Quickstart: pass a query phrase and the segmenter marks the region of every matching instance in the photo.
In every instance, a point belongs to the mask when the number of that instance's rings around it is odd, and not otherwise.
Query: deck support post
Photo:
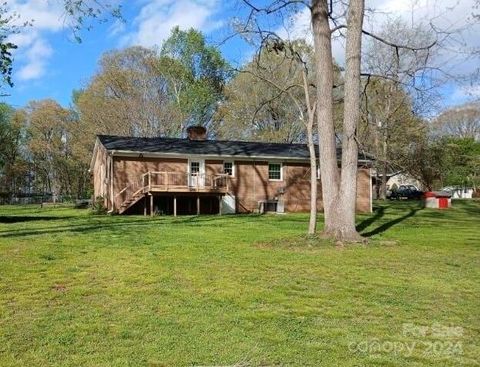
[[[177,200],[176,195],[174,195],[173,200],[173,213],[176,218],[177,215]]]
[[[150,197],[150,215],[152,218],[154,214],[153,207],[154,200],[153,199],[153,194],[151,194]]]
[[[217,214],[222,215],[222,196],[220,195],[218,196],[219,208],[219,213]]]
[[[197,208],[197,215],[200,215],[200,197],[201,196],[197,195],[197,206],[196,204]]]
[[[147,195],[145,195],[144,198],[144,216],[147,216]]]

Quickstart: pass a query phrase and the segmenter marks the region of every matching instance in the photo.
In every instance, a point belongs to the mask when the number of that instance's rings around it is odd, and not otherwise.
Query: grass
[[[479,366],[480,351],[480,202],[454,202],[454,208],[446,211],[421,209],[418,204],[405,202],[378,204],[373,214],[358,217],[359,230],[371,239],[369,244],[340,248],[329,242],[304,239],[308,216],[302,214],[182,217],[92,216],[85,209],[0,206],[0,366],[189,366],[193,365],[294,366]]]

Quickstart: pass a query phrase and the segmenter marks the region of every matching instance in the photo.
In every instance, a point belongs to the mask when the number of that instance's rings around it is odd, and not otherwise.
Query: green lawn
[[[358,218],[360,231],[371,239],[368,245],[337,247],[332,243],[303,239],[307,221],[307,215],[166,217],[146,218],[139,216],[92,216],[88,211],[66,208],[0,207],[0,366],[189,366],[193,365],[290,366],[478,366],[480,358],[480,202],[454,202],[454,208],[447,211],[421,209],[417,203],[378,204],[374,214]]]

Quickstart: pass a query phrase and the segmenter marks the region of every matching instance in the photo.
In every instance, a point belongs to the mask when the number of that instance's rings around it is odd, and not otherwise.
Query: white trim
[[[300,162],[304,162],[308,163],[310,158],[291,157],[271,156],[251,156],[233,155],[211,154],[198,154],[194,155],[174,153],[156,152],[133,151],[117,150],[108,150],[108,152],[114,152],[116,156],[136,157],[141,156],[146,158],[150,157],[154,158],[159,157],[171,158],[188,159],[191,157],[201,157],[206,160],[210,159],[215,160],[225,160],[233,159],[237,161],[241,160],[246,161],[252,161],[254,160],[259,161],[280,160],[286,162],[291,161]],[[370,160],[358,160],[358,163],[366,163],[371,162]]]
[[[232,174],[228,176],[231,177],[235,178],[235,161],[233,160],[224,160],[222,166],[222,172],[224,175],[225,171],[225,163],[231,163],[232,165]]]
[[[196,180],[200,180],[198,182],[198,186],[200,187],[204,187],[205,185],[205,178],[206,172],[205,159],[197,157],[191,157],[189,158],[188,159],[188,165],[187,169],[188,175],[188,184],[191,186],[197,186],[197,183],[193,184],[193,178],[196,177]],[[191,169],[191,163],[194,162],[199,162],[199,171],[197,176],[192,176]]]
[[[283,164],[282,162],[274,161],[270,161],[269,160],[267,169],[268,179],[270,181],[276,181],[278,182],[283,181]],[[273,165],[273,164],[280,165],[280,179],[270,179],[270,167],[268,166]]]

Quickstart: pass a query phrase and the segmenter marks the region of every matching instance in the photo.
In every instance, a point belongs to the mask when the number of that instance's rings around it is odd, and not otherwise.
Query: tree
[[[14,109],[10,106],[4,103],[0,103],[0,170],[5,165],[6,157],[8,150],[8,145],[11,128],[10,122]]]
[[[77,96],[77,106],[86,136],[81,140],[93,142],[95,134],[111,134],[141,136],[173,136],[177,134],[178,130],[179,113],[176,106],[172,104],[168,91],[167,80],[160,74],[156,68],[157,57],[154,51],[139,46],[105,53],[100,60],[100,69],[85,89]]]
[[[477,102],[473,103],[467,103],[460,106],[450,108],[440,114],[433,122],[433,133],[438,136],[450,136],[459,138],[480,140],[480,103]]]
[[[3,191],[7,196],[11,196],[21,188],[25,186],[25,179],[29,170],[28,163],[23,156],[23,152],[26,139],[25,134],[25,114],[20,110],[14,110],[11,106],[4,104],[0,104],[0,191]]]
[[[68,117],[68,111],[62,108],[59,104],[52,100],[31,101],[27,108],[29,127],[28,131],[30,139],[28,145],[37,181],[42,187],[42,192],[51,192],[54,198],[62,192],[62,173],[60,168],[61,162],[66,153],[65,131]]]
[[[424,136],[414,140],[410,145],[408,155],[404,161],[404,165],[407,172],[421,181],[428,190],[439,189],[445,186],[471,186],[476,190],[480,183],[480,142],[474,140],[470,138],[460,138],[452,136],[444,136],[440,138],[425,133]]]
[[[376,159],[373,163],[377,176],[377,181],[381,184],[376,186],[378,199],[386,199],[386,188],[387,174],[391,171],[404,171],[404,159],[408,154],[408,150],[412,141],[425,134],[425,127],[422,121],[413,111],[413,107],[409,95],[393,81],[376,77],[369,80],[364,87],[364,97],[362,103],[362,119],[359,126],[358,137],[361,148],[373,155]]]
[[[52,100],[32,101],[27,108],[29,127],[29,136],[28,147],[37,183],[43,192],[51,192],[54,196],[63,195],[78,197],[84,197],[87,191],[88,169],[88,164],[75,153],[76,133],[78,124],[70,110],[64,108]]]
[[[403,161],[402,164],[407,172],[420,181],[427,189],[429,191],[433,190],[435,183],[441,181],[445,168],[445,148],[442,143],[425,135],[421,136],[416,139],[410,144],[408,152]]]
[[[374,165],[377,176],[377,198],[386,199],[387,188],[386,183],[388,179],[387,174],[390,170],[402,170],[401,163],[410,142],[422,133],[423,127],[416,115],[420,115],[431,103],[431,96],[436,88],[419,88],[417,84],[418,72],[423,72],[428,60],[432,61],[436,50],[431,47],[422,47],[422,45],[434,45],[434,35],[432,31],[424,27],[422,23],[409,25],[400,18],[395,18],[383,24],[378,33],[382,39],[387,39],[395,44],[409,45],[409,47],[394,47],[376,38],[369,39],[366,48],[363,74],[367,76],[364,88],[364,119],[366,126],[367,148],[375,157]],[[426,106],[425,101],[429,102]]]
[[[457,186],[471,186],[475,189],[480,185],[480,141],[477,141],[470,137],[458,137],[452,136],[450,137],[443,137],[440,142],[444,148],[445,161],[442,180],[442,185]]]
[[[180,134],[184,134],[187,126],[191,124],[208,126],[211,122],[213,116],[219,103],[223,98],[223,88],[230,75],[230,68],[217,48],[206,44],[204,34],[192,28],[187,31],[180,30],[178,26],[172,30],[170,37],[163,43],[157,64],[157,69],[168,83],[168,92],[181,114],[179,127]]]
[[[226,138],[284,142],[302,142],[307,144],[310,158],[310,214],[308,230],[309,235],[315,234],[317,218],[317,192],[318,188],[317,175],[318,166],[314,143],[316,139],[315,128],[315,115],[316,111],[314,61],[313,49],[304,40],[286,41],[277,38],[261,40],[259,52],[250,63],[238,71],[235,77],[227,86],[226,100],[220,109],[217,116],[218,124],[216,128],[218,136]],[[335,67],[335,76],[338,83],[339,76],[338,69]]]
[[[360,70],[362,30],[364,11],[364,0],[351,0],[348,7],[347,20],[344,110],[341,167],[339,172],[337,161],[333,106],[333,83],[334,77],[332,51],[332,32],[329,22],[329,16],[330,12],[327,1],[313,0],[311,6],[312,25],[316,58],[317,86],[317,123],[319,139],[320,162],[325,218],[325,234],[339,240],[346,241],[359,241],[360,237],[355,228],[356,187],[358,151],[356,136],[357,125],[360,118]]]
[[[313,50],[303,41],[297,41],[290,43],[286,42],[282,52],[277,51],[272,44],[265,44],[258,56],[254,56],[251,61],[238,71],[232,80],[227,84],[225,92],[225,100],[221,105],[215,117],[216,124],[214,129],[217,136],[222,139],[233,139],[287,143],[299,143],[306,142],[305,120],[301,117],[306,114],[307,109],[304,93],[302,74],[304,67],[304,62],[309,65],[309,71],[313,60]],[[314,76],[309,74],[307,82],[310,90],[314,84]],[[299,54],[303,54],[303,60],[296,60]]]
[[[282,24],[283,18],[299,11],[300,6],[306,6],[310,12],[315,54],[317,128],[319,141],[319,151],[325,219],[324,234],[342,241],[357,241],[362,240],[355,228],[356,184],[358,158],[357,131],[360,113],[362,34],[372,37],[392,47],[396,50],[403,49],[415,50],[415,47],[391,42],[373,33],[362,30],[365,6],[364,0],[352,0],[348,2],[336,2],[324,0],[313,0],[308,4],[302,1],[273,0],[266,5],[258,6],[251,1],[243,0],[250,10],[245,24],[239,28],[241,34],[254,34],[264,39],[280,37],[271,29],[265,29],[269,22],[258,19],[262,16],[267,17],[277,16],[281,20],[273,25]],[[345,59],[343,119],[340,134],[342,145],[341,166],[337,161],[335,120],[334,117],[334,63],[332,55],[332,38],[335,33],[343,35],[344,29],[346,38]]]
[[[72,111],[64,108],[53,100],[31,101],[26,109],[15,110],[6,104],[0,104],[0,191],[10,197],[18,194],[32,192],[52,193],[56,196],[63,195],[79,198],[85,197],[89,189],[88,162],[91,152],[77,151],[79,123]]]

